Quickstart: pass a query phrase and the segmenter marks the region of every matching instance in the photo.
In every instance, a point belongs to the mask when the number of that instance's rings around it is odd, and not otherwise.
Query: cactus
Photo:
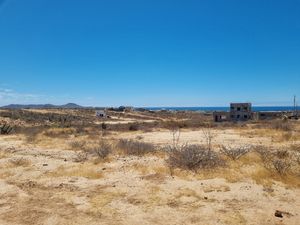
[[[2,134],[7,135],[11,133],[13,129],[12,126],[8,125],[10,124],[5,123],[2,125],[0,125],[0,134]]]

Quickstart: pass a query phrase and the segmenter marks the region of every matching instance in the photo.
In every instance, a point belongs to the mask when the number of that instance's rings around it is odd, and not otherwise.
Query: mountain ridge
[[[0,108],[5,109],[72,109],[87,108],[82,106],[81,106],[75,103],[68,103],[63,105],[45,104],[12,104],[0,107]]]

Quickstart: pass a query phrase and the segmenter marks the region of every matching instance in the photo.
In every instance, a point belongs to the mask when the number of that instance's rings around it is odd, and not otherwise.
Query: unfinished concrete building
[[[250,103],[231,103],[230,106],[230,110],[228,111],[217,111],[213,112],[213,120],[216,122],[223,122],[227,121],[236,122],[240,121],[257,120],[263,120],[282,119],[286,118],[289,119],[297,119],[299,118],[296,112],[294,111],[255,111],[257,112],[252,111],[252,104]]]
[[[253,113],[253,119],[256,120],[270,120],[278,118],[284,118],[284,115],[289,115],[288,112],[284,112],[270,111],[259,111],[261,112],[257,112]]]
[[[252,104],[250,103],[231,103],[230,106],[230,120],[235,121],[246,121],[252,119]]]
[[[229,112],[221,111],[217,111],[213,112],[213,117],[215,122],[224,122],[229,121]]]
[[[229,112],[223,111],[216,111],[213,113],[213,117],[215,122],[234,121],[245,121],[249,120],[253,118],[252,108],[252,104],[250,103],[231,103],[230,106],[230,110]]]

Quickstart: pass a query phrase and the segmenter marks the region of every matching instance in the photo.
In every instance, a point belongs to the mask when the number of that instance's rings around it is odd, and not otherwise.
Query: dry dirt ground
[[[260,163],[256,154],[250,154],[237,162],[228,162],[229,166],[213,171],[192,172],[177,170],[171,174],[165,160],[166,155],[160,152],[137,156],[126,155],[116,152],[112,154],[105,161],[90,159],[79,162],[78,157],[81,151],[69,148],[67,143],[76,138],[72,136],[67,139],[54,139],[46,145],[42,143],[28,143],[22,134],[4,136],[0,136],[0,225],[22,225],[41,224],[45,225],[84,224],[126,224],[130,225],[141,224],[187,224],[220,225],[224,224],[283,225],[298,225],[300,220],[300,177],[296,177],[283,179],[276,177],[272,179]],[[268,136],[258,136],[233,129],[215,129],[213,145],[230,144],[274,145],[283,147],[289,144],[288,142],[275,142]],[[172,140],[172,132],[161,129],[150,132],[130,132],[114,133],[113,138],[137,139],[160,146],[171,144]],[[202,144],[206,142],[201,129],[189,130],[181,130],[180,143]],[[283,211],[283,217],[279,218],[274,216],[276,210]]]

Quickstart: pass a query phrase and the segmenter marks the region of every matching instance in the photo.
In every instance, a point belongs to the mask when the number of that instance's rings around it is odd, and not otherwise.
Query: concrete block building
[[[252,104],[250,103],[231,103],[230,106],[230,110],[229,112],[225,111],[217,111],[213,113],[213,117],[215,122],[234,121],[245,121],[249,120],[253,118],[252,108]]]
[[[229,112],[221,111],[217,111],[213,112],[213,117],[215,122],[224,122],[229,121]]]
[[[230,120],[233,121],[246,121],[252,119],[252,104],[250,103],[231,103],[230,106]]]

